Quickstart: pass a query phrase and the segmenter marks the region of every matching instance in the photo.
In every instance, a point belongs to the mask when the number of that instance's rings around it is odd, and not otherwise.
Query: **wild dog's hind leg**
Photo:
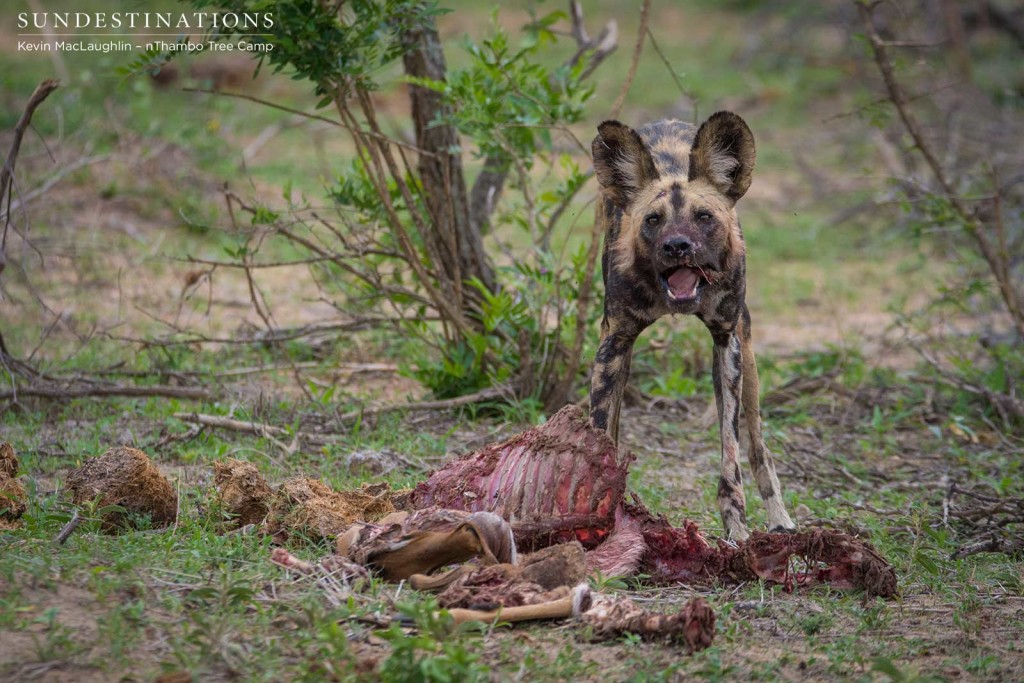
[[[745,497],[742,484],[742,476],[738,460],[739,452],[739,412],[741,393],[742,371],[740,340],[734,331],[722,332],[712,332],[714,341],[713,358],[713,378],[716,402],[718,410],[722,450],[721,457],[721,467],[717,498],[718,505],[727,537],[737,541],[748,539],[746,520]]]
[[[795,526],[789,516],[782,498],[781,488],[776,472],[773,456],[764,443],[759,402],[759,378],[751,338],[751,328],[749,312],[744,305],[741,317],[738,335],[741,346],[742,366],[742,405],[750,439],[750,449],[748,456],[758,490],[766,506],[768,526],[769,531],[794,530]]]

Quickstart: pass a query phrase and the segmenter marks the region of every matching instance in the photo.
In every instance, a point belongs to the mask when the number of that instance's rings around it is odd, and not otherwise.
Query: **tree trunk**
[[[467,189],[463,171],[458,131],[451,125],[437,122],[449,114],[450,110],[439,93],[416,85],[410,85],[410,94],[417,147],[424,152],[419,155],[418,169],[423,185],[423,196],[432,222],[433,234],[424,237],[434,240],[437,251],[443,256],[437,266],[449,279],[461,304],[462,283],[475,276],[491,290],[495,289],[494,273],[483,247],[480,229],[471,220]],[[446,64],[438,33],[432,25],[409,31],[405,38],[408,48],[403,58],[406,75],[440,81],[446,79]]]
[[[506,161],[495,156],[486,158],[483,168],[475,181],[470,194],[470,219],[480,232],[484,234],[489,230],[489,222],[495,206],[502,193],[509,171],[509,165]]]

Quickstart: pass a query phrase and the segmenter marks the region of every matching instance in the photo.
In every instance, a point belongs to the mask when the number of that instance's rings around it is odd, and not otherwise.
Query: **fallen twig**
[[[152,445],[151,449],[158,450],[172,443],[187,442],[197,437],[205,427],[199,424],[195,424],[190,427],[187,432],[180,434],[174,434],[168,433],[161,437],[157,442]]]
[[[289,456],[297,451],[300,442],[315,445],[325,445],[332,442],[334,438],[341,435],[334,433],[315,433],[291,430],[270,424],[238,420],[229,417],[197,413],[176,413],[172,416],[180,420],[202,426],[253,434],[269,441]],[[393,412],[404,411],[419,411],[451,408],[501,398],[508,395],[512,390],[507,387],[495,387],[468,395],[451,399],[365,408],[349,412],[336,416],[333,420],[342,423]],[[281,438],[290,438],[290,443],[284,443]]]
[[[946,369],[932,354],[918,344],[911,343],[911,347],[928,363],[943,381],[961,390],[984,398],[997,412],[1007,428],[1011,425],[1014,419],[1024,420],[1024,401],[1016,397],[1002,392],[994,391],[984,386],[971,383],[959,375]]]
[[[56,400],[69,400],[77,398],[138,397],[159,397],[204,400],[210,399],[212,395],[207,389],[196,387],[181,387],[161,385],[148,386],[103,385],[99,386],[23,386],[13,389],[0,391],[0,401],[22,397],[35,397]]]
[[[377,325],[391,324],[402,320],[395,318],[380,318],[368,317],[341,322],[313,323],[296,328],[280,329],[270,333],[261,332],[251,338],[233,337],[210,337],[198,334],[176,339],[145,339],[107,334],[103,334],[106,338],[116,341],[122,341],[139,344],[145,347],[168,347],[208,343],[239,345],[264,344],[269,345],[281,342],[294,340],[325,332],[342,331],[353,331]]]
[[[1009,554],[1024,551],[1024,541],[1019,540],[1014,542],[1009,539],[993,536],[985,540],[967,544],[959,547],[950,555],[950,559],[961,559],[976,554],[989,552],[994,553],[1000,552]]]
[[[952,560],[983,552],[999,552],[1012,555],[1024,552],[1024,535],[1019,530],[1024,523],[1024,498],[993,495],[963,488],[954,483],[949,488],[943,507],[944,522],[949,521],[969,538],[950,555]],[[957,509],[954,498],[958,495],[966,497],[968,504]]]
[[[293,434],[287,429],[269,424],[237,420],[228,417],[191,412],[192,413],[174,413],[173,418],[204,426],[233,431],[249,433],[266,438],[300,435],[305,438],[312,439],[320,438],[316,435],[297,432]]]
[[[63,545],[80,524],[83,520],[78,509],[76,508],[71,519],[64,525],[59,533],[56,537],[54,542],[58,545]]]
[[[366,408],[342,414],[338,419],[342,421],[347,421],[399,411],[411,411],[440,410],[505,398],[515,394],[510,386],[499,386],[489,388],[470,394],[449,399],[401,404],[396,404],[388,406]]]
[[[268,439],[275,440],[279,437],[286,437],[321,444],[329,441],[334,434],[324,433],[316,434],[298,431],[294,432],[285,428],[264,423],[238,420],[228,417],[190,412],[192,413],[175,413],[173,417],[183,421],[210,427],[253,434]],[[505,385],[486,389],[472,394],[450,399],[409,403],[375,407],[368,407],[344,413],[336,417],[337,421],[343,422],[395,412],[408,411],[440,410],[493,400],[505,397],[511,393],[511,389]]]

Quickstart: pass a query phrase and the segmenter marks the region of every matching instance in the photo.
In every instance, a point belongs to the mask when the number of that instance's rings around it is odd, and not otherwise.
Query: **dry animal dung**
[[[214,463],[214,481],[220,502],[224,510],[233,516],[233,525],[237,527],[261,523],[268,514],[273,493],[270,487],[254,465],[250,463],[233,459],[229,459]]]
[[[300,477],[285,481],[273,495],[265,529],[281,543],[293,534],[304,534],[314,539],[331,540],[355,523],[375,520],[395,511],[390,499],[390,489],[385,485],[365,485],[361,490],[337,492],[318,479]]]
[[[0,530],[16,528],[19,524],[16,520],[27,510],[27,496],[23,485],[17,478],[19,463],[13,447],[8,442],[0,442]]]
[[[66,484],[75,505],[85,505],[97,500],[99,507],[117,506],[123,510],[109,511],[103,515],[102,530],[112,533],[136,526],[141,519],[148,517],[153,528],[164,527],[175,523],[177,511],[177,496],[170,483],[153,464],[144,452],[128,447],[116,447],[110,449],[101,457],[89,459],[80,467],[69,473]]]

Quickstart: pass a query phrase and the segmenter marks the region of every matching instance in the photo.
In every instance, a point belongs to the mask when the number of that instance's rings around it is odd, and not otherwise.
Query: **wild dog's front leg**
[[[738,462],[739,450],[738,430],[742,375],[740,339],[735,332],[713,334],[714,339],[713,360],[713,380],[720,427],[722,454],[717,500],[726,535],[733,540],[745,540],[749,536],[746,521],[745,496],[743,491],[741,470]]]
[[[590,420],[592,425],[609,433],[614,442],[618,443],[619,416],[622,397],[628,381],[633,346],[640,332],[634,325],[626,324],[606,316],[601,325],[601,336],[593,370],[590,398]]]
[[[749,460],[759,492],[765,504],[769,531],[795,530],[795,524],[791,521],[782,498],[781,488],[776,472],[773,456],[764,443],[759,402],[759,379],[755,356],[752,344],[749,312],[744,308],[740,324],[739,336],[741,345],[742,403],[750,440]]]

